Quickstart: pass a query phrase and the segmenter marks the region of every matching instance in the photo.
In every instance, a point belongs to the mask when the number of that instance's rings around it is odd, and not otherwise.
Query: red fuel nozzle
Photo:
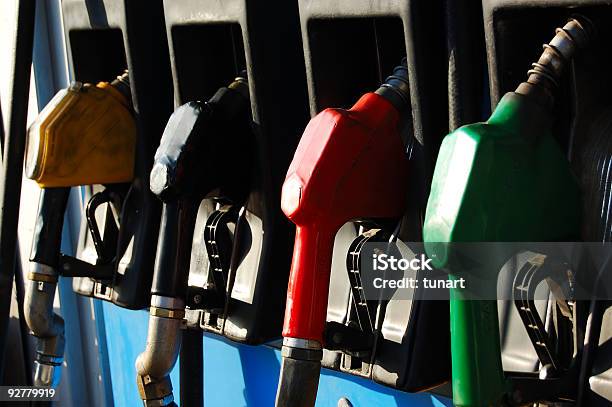
[[[364,95],[350,110],[338,109],[326,109],[311,120],[302,137],[283,185],[281,206],[284,213],[297,227],[289,285],[283,333],[285,339],[283,349],[284,362],[276,405],[311,405],[314,401],[326,313],[334,238],[339,228],[346,222],[362,218],[400,218],[404,212],[406,200],[408,159],[402,137],[402,130],[410,116],[407,68],[402,64],[377,92]],[[303,398],[291,390],[292,377],[303,377],[308,370],[315,388],[302,387],[301,393],[314,393]]]
[[[407,68],[405,64],[396,68],[393,75],[374,93],[365,94],[351,109],[326,109],[310,121],[301,139],[283,185],[281,204],[283,212],[297,227],[287,298],[283,334],[283,363],[276,402],[276,406],[309,406],[314,404],[320,366],[322,339],[326,318],[333,248],[335,236],[339,228],[348,221],[364,218],[400,218],[403,214],[407,197],[407,176],[408,160],[405,144],[402,139],[402,130],[410,120],[410,111]]]

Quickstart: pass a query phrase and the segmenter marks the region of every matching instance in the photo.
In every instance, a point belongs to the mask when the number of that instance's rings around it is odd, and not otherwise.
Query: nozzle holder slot
[[[294,231],[280,210],[280,188],[292,156],[308,118],[308,107],[304,63],[299,26],[297,4],[281,0],[274,0],[263,2],[251,0],[168,0],[163,2],[172,66],[176,106],[194,99],[206,100],[219,88],[228,84],[241,70],[246,69],[250,92],[255,147],[250,153],[254,164],[251,174],[251,186],[246,202],[234,203],[245,207],[244,223],[235,238],[233,258],[236,262],[235,281],[229,299],[227,320],[223,320],[216,314],[203,311],[200,319],[203,329],[221,334],[235,341],[256,344],[280,338]],[[208,262],[194,262],[190,271],[191,281],[201,281],[202,267],[208,267]],[[201,208],[196,224],[204,225],[213,208]],[[202,242],[194,241],[192,252],[204,249]],[[201,232],[196,228],[195,235]]]
[[[74,79],[83,83],[97,83],[101,81],[109,81],[125,70],[127,65],[123,34],[121,30],[116,28],[107,28],[94,30],[82,29],[75,29],[68,32],[68,37]]]
[[[166,36],[163,17],[162,1],[116,0],[95,1],[77,0],[63,0],[61,6],[71,78],[76,81],[95,83],[103,81],[110,82],[125,70],[129,70],[132,101],[138,133],[137,137],[134,178],[133,182],[125,187],[126,191],[119,217],[120,222],[113,268],[113,277],[111,281],[104,281],[104,286],[96,287],[103,282],[80,277],[73,280],[73,289],[79,294],[108,300],[120,306],[132,309],[147,308],[150,302],[150,292],[142,287],[150,287],[152,278],[154,257],[149,255],[155,251],[161,209],[161,205],[148,189],[148,172],[151,168],[153,155],[157,146],[167,119],[172,111],[172,87]],[[86,231],[80,237],[78,257],[86,256],[94,248]],[[100,230],[105,239],[110,237],[111,230]]]
[[[307,26],[311,62],[312,92],[311,108],[314,114],[328,107],[350,108],[362,95],[378,87],[406,55],[403,20],[395,15],[394,17],[360,17],[329,19],[317,18],[309,20]]]
[[[169,36],[171,38],[174,75],[175,98],[178,105],[197,100],[208,100],[220,88],[229,84],[246,67],[244,46],[241,29],[239,23],[220,23],[180,25],[172,26]]]

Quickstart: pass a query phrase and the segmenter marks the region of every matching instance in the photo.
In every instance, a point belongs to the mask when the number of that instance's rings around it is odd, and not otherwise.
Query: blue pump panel
[[[203,341],[204,351],[204,386],[206,407],[237,406],[273,406],[278,381],[280,366],[280,351],[267,346],[249,346],[233,343],[219,336],[206,334]],[[138,354],[145,349],[148,317],[147,311],[129,311],[104,302],[103,308],[114,402],[115,406],[137,406],[141,404],[136,385],[136,374],[134,363]],[[320,407],[335,407],[341,397],[347,398],[355,407],[364,406],[378,406],[435,407],[452,406],[451,400],[426,393],[410,394],[391,389],[362,378],[329,370],[323,368],[319,386],[316,405]],[[180,392],[178,363],[171,375],[177,405]]]

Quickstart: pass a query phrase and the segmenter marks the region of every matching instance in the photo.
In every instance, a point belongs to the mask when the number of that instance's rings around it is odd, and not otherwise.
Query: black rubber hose
[[[56,269],[59,263],[62,231],[64,220],[64,215],[67,205],[70,192],[70,188],[43,188],[40,193],[38,210],[30,255],[30,261],[47,265]]]
[[[177,298],[186,299],[186,294],[192,242],[198,205],[192,199],[181,199],[169,203],[165,203],[163,207],[154,273],[151,294],[156,295]]]
[[[3,377],[4,367],[4,357],[9,320],[10,306],[15,268],[18,224],[26,133],[26,129],[33,48],[36,0],[20,0],[18,4],[16,32],[16,41],[14,49],[14,68],[11,83],[11,103],[7,125],[8,133],[2,140],[3,159],[0,178],[0,377]]]
[[[376,93],[384,97],[391,102],[400,113],[410,113],[411,109],[409,79],[407,65],[407,60],[405,57],[400,66],[395,67],[392,74],[386,78],[385,82],[380,86]]]
[[[412,142],[413,129],[410,91],[409,74],[407,66],[407,58],[404,58],[399,66],[395,67],[392,74],[386,78],[384,83],[377,89],[375,93],[382,96],[390,102],[396,109],[400,115],[400,134],[406,151],[408,151]]]

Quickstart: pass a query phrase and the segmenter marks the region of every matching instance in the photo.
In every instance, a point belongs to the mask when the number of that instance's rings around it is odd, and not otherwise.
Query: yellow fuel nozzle
[[[131,181],[133,176],[136,136],[136,127],[131,107],[131,97],[127,71],[111,83],[101,82],[96,85],[74,82],[69,88],[59,91],[41,112],[28,130],[26,147],[25,170],[27,177],[35,181],[42,187],[65,187],[82,185],[118,183]]]

